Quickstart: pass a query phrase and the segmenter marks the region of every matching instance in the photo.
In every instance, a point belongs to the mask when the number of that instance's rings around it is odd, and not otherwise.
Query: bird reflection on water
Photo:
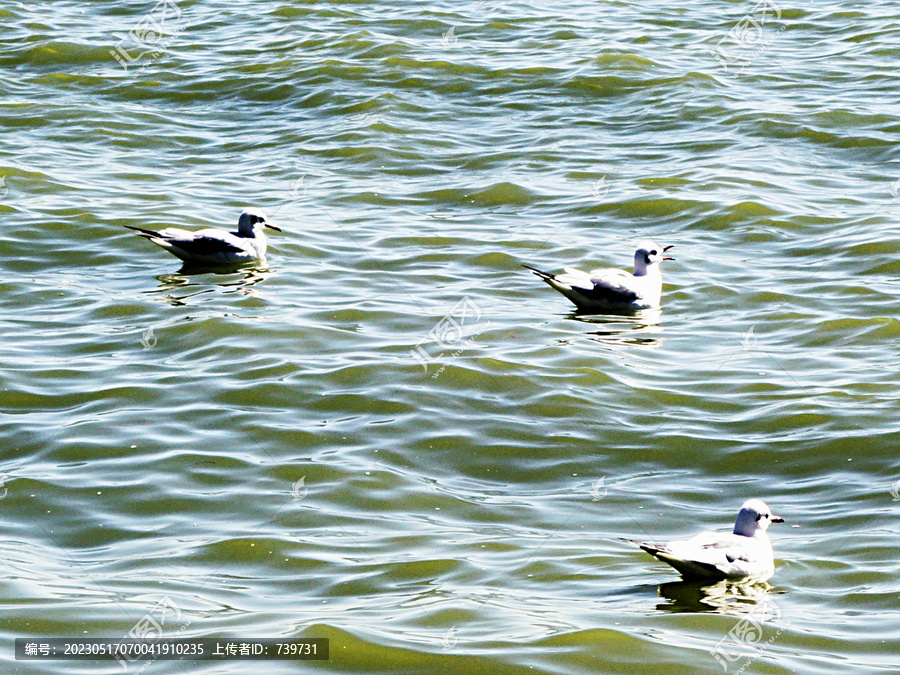
[[[590,325],[596,329],[585,333],[586,338],[599,343],[611,346],[617,346],[628,345],[655,348],[662,344],[662,340],[655,335],[662,333],[661,321],[662,309],[646,309],[642,310],[612,314],[581,313],[577,312],[570,313],[567,318]]]
[[[248,266],[244,265],[231,269],[225,269],[218,267],[214,269],[184,266],[176,273],[158,275],[159,287],[149,293],[165,292],[167,301],[176,306],[186,305],[192,297],[214,292],[218,289],[226,293],[239,292],[249,296],[259,295],[254,286],[274,275],[269,269],[257,266]],[[205,274],[209,277],[202,278]]]
[[[777,620],[781,615],[772,597],[783,592],[767,582],[744,582],[729,580],[722,580],[714,583],[707,581],[681,581],[664,583],[658,586],[658,595],[667,601],[656,605],[656,610],[673,613],[715,613],[732,616],[752,616],[755,621],[762,622]]]

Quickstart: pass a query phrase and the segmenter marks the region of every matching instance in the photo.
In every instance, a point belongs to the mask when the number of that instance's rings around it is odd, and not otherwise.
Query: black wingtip
[[[125,225],[125,228],[133,230],[144,236],[157,238],[161,236],[158,232],[151,230],[134,226]]]
[[[638,546],[640,548],[646,552],[654,556],[654,551],[659,551],[662,547],[649,543],[631,539],[625,538],[620,538],[621,541]]]
[[[522,267],[526,268],[532,271],[536,275],[543,279],[553,279],[554,275],[540,270],[531,266],[526,264],[522,264]]]

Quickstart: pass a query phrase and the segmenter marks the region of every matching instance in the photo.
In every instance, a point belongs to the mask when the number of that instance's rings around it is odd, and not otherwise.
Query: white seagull
[[[764,582],[774,574],[774,559],[773,550],[766,531],[770,523],[784,522],[782,518],[773,514],[767,505],[759,499],[750,499],[743,504],[736,521],[733,533],[717,532],[705,532],[687,540],[674,540],[664,546],[629,540],[651,555],[675,568],[685,579],[751,579]]]
[[[566,267],[564,274],[553,274],[539,270],[528,265],[522,265],[531,270],[548,284],[571,300],[581,310],[637,310],[659,307],[662,287],[662,280],[659,264],[664,260],[675,260],[663,254],[673,246],[661,247],[647,239],[639,244],[634,256],[634,274],[616,269],[599,269],[588,272]]]
[[[168,228],[158,231],[138,227],[126,226],[168,251],[188,264],[201,265],[230,265],[258,261],[265,256],[267,241],[263,228],[269,228],[280,232],[281,229],[269,223],[266,216],[260,209],[247,207],[239,217],[237,232],[230,232],[216,228],[207,228],[196,231],[189,231],[176,228]]]

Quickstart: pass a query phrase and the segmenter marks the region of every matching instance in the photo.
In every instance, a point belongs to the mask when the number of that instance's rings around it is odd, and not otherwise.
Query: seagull
[[[266,216],[260,209],[249,207],[244,209],[239,218],[237,232],[229,232],[216,228],[206,228],[194,232],[175,228],[168,228],[158,231],[138,227],[126,226],[168,251],[188,264],[215,265],[227,265],[258,261],[264,257],[267,246],[267,240],[263,230],[266,227],[280,232],[281,229],[269,223]]]
[[[630,540],[625,540],[638,545],[641,549],[675,568],[686,579],[751,579],[755,581],[765,581],[774,574],[774,561],[773,550],[766,531],[770,523],[784,522],[782,517],[774,515],[766,504],[758,499],[750,499],[743,504],[736,521],[733,533],[717,532],[705,532],[687,540],[674,540],[663,546]]]
[[[664,255],[673,245],[661,247],[649,239],[639,243],[634,255],[634,274],[616,269],[599,269],[588,272],[566,267],[564,274],[551,274],[523,264],[549,285],[567,297],[581,310],[637,310],[659,307],[662,283],[659,265],[662,261],[675,259]]]

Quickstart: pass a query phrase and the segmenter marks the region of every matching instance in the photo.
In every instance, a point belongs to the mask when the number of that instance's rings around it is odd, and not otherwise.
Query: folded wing
[[[688,578],[730,578],[769,575],[773,567],[770,550],[762,543],[748,537],[742,537],[732,534],[710,532],[701,534],[689,540],[671,542],[666,545],[658,545],[641,542],[634,542],[643,550],[671,566]]]
[[[580,308],[602,309],[627,307],[642,297],[635,287],[634,276],[621,270],[596,270],[589,273],[573,268],[564,268],[564,273],[557,275],[545,272],[524,264],[526,268],[530,269],[552,287],[567,297]]]
[[[635,287],[635,276],[622,270],[609,269],[607,270],[595,270],[590,273],[589,277],[593,287],[591,291],[592,297],[609,301],[617,304],[632,303],[640,299],[641,295]]]
[[[132,226],[126,226],[186,262],[229,262],[256,258],[256,252],[245,242],[249,241],[227,232],[209,228],[193,232],[176,228],[168,228],[158,231]]]
[[[213,256],[217,254],[232,254],[244,252],[244,248],[235,245],[223,239],[217,237],[201,236],[194,236],[186,239],[168,237],[164,240],[170,245],[194,256],[201,257]]]

